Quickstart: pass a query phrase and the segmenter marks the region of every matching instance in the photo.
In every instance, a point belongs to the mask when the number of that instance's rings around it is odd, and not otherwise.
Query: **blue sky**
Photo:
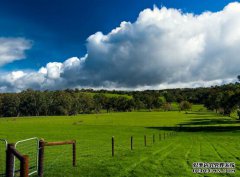
[[[82,87],[132,89],[157,89],[173,87],[190,87],[207,86],[215,84],[222,84],[235,81],[237,70],[234,66],[238,64],[238,59],[233,57],[238,48],[232,47],[238,44],[238,25],[235,20],[239,18],[238,8],[240,8],[238,1],[223,0],[219,1],[213,0],[116,0],[67,0],[1,0],[0,5],[0,76],[0,91],[20,91],[28,87],[36,89],[58,89]],[[226,58],[232,58],[233,65],[223,69]],[[117,28],[121,29],[112,33],[110,32]],[[214,33],[219,30],[218,37]],[[146,51],[137,55],[138,51]],[[37,78],[33,81],[28,78]],[[183,33],[178,33],[181,28]],[[188,19],[186,25],[184,19]],[[232,30],[236,32],[234,37]],[[223,42],[222,47],[218,44]],[[121,23],[125,21],[130,23]]]
[[[0,69],[6,70],[27,69],[37,69],[50,61],[63,61],[67,58],[74,56],[83,56],[86,52],[86,48],[85,44],[88,37],[98,31],[105,33],[109,32],[123,21],[135,21],[140,11],[147,8],[152,8],[154,4],[159,7],[163,6],[180,9],[184,12],[190,12],[198,14],[204,11],[216,11],[220,10],[231,1],[227,0],[215,1],[217,0],[208,0],[204,1],[200,0],[138,0],[116,0],[112,1],[108,0],[52,0],[2,0],[0,7],[0,35],[6,37],[23,37],[32,40],[33,44],[32,48],[26,52],[26,59],[14,62],[4,66]]]

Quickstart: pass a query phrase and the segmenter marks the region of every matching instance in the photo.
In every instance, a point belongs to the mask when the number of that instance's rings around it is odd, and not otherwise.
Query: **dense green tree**
[[[79,109],[80,113],[91,113],[94,109],[94,103],[93,98],[90,94],[84,93],[80,93],[79,96]]]
[[[221,104],[223,99],[223,93],[221,92],[215,91],[217,90],[212,90],[209,95],[205,102],[205,106],[210,110],[215,110],[217,113],[218,109],[220,109],[221,108]]]
[[[114,110],[117,111],[131,111],[131,110],[133,107],[131,100],[128,99],[128,98],[121,96],[113,98],[115,99],[114,102]]]
[[[36,91],[29,89],[25,91],[24,91],[19,94],[20,98],[20,103],[19,107],[20,115],[29,116],[33,116],[46,115],[46,111],[47,107],[46,98],[44,94],[39,91]]]
[[[62,91],[55,91],[54,93],[53,91],[52,98],[50,104],[50,114],[53,115],[69,115],[71,114],[72,102],[72,98],[70,94],[66,92]]]
[[[101,109],[106,109],[107,107],[107,96],[106,96],[102,93],[98,93],[93,96],[93,97],[95,112],[98,112],[96,113],[100,112]]]
[[[220,102],[220,107],[223,108],[223,114],[226,115],[230,116],[230,114],[234,107],[236,107],[238,105],[238,101],[240,101],[239,99],[240,97],[238,97],[236,93],[235,95],[233,91],[224,91],[222,94],[222,98]]]
[[[19,108],[20,100],[18,95],[16,94],[3,94],[1,99],[2,105],[0,111],[2,116],[5,117],[15,117],[19,116]]]
[[[166,102],[171,103],[175,101],[176,101],[176,99],[172,92],[167,91],[163,92],[163,94],[164,98],[165,96]]]

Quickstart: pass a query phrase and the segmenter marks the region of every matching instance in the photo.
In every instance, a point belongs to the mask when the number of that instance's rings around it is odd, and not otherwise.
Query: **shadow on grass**
[[[205,115],[209,116],[212,115],[216,115],[216,113],[212,112],[188,112],[185,114],[189,114],[192,115],[190,114],[195,115]]]
[[[216,113],[192,112],[187,114],[195,115],[194,118],[189,119],[189,121],[187,122],[180,123],[176,126],[172,126],[165,127],[167,126],[159,127],[145,127],[148,128],[161,130],[170,131],[191,132],[219,132],[236,131],[240,131],[240,120],[235,120],[228,118],[221,117],[216,114]],[[204,118],[207,116],[208,114],[208,118]],[[212,116],[215,115],[214,117]]]
[[[219,132],[236,131],[240,131],[240,126],[197,126],[193,127],[187,126],[172,127],[168,126],[170,127],[145,127],[148,128],[160,130],[169,131],[189,132]]]
[[[221,126],[224,125],[235,124],[240,123],[240,121],[239,120],[223,119],[224,118],[218,119],[213,119],[208,118],[204,119],[191,119],[190,122],[187,122],[179,124],[180,125],[217,125],[221,124]]]

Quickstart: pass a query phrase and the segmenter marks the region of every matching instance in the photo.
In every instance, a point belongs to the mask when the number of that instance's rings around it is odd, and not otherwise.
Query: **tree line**
[[[98,113],[102,110],[106,110],[107,112],[114,111],[118,112],[123,111],[131,111],[137,109],[148,109],[161,108],[163,100],[158,97],[158,95],[152,94],[143,94],[142,93],[140,97],[138,93],[133,96],[129,96],[122,93],[113,94],[113,96],[109,96],[105,93],[90,92],[85,90],[77,90],[79,89],[72,90],[44,91],[37,91],[29,89],[18,93],[4,93],[0,94],[0,116],[3,117],[33,116],[40,116],[63,115],[74,115],[84,113]]]
[[[67,115],[73,115],[85,113],[98,113],[104,110],[107,112],[113,111],[118,112],[138,110],[142,109],[147,110],[160,109],[164,111],[168,111],[172,110],[172,102],[178,103],[179,107],[179,110],[190,110],[193,103],[194,104],[204,104],[205,107],[218,113],[230,116],[231,112],[236,111],[240,114],[240,84],[238,83],[224,85],[205,88],[170,89],[160,90],[130,91],[118,91],[114,90],[110,91],[106,90],[78,89],[70,90],[72,89],[52,91],[38,91],[29,89],[18,93],[0,93],[0,117],[36,116]]]

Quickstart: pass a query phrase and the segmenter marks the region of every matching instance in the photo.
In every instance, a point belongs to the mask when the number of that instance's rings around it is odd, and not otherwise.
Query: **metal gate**
[[[7,144],[7,140],[3,139],[0,139],[0,177],[4,177],[7,175],[5,174],[6,168],[6,152]]]
[[[38,169],[38,159],[39,143],[39,139],[36,137],[32,138],[26,139],[25,140],[21,140],[15,143],[15,149],[22,154],[25,154],[29,156],[29,176],[33,174],[37,173]],[[14,172],[13,170],[14,176],[19,176],[20,168],[20,163],[14,159]]]

